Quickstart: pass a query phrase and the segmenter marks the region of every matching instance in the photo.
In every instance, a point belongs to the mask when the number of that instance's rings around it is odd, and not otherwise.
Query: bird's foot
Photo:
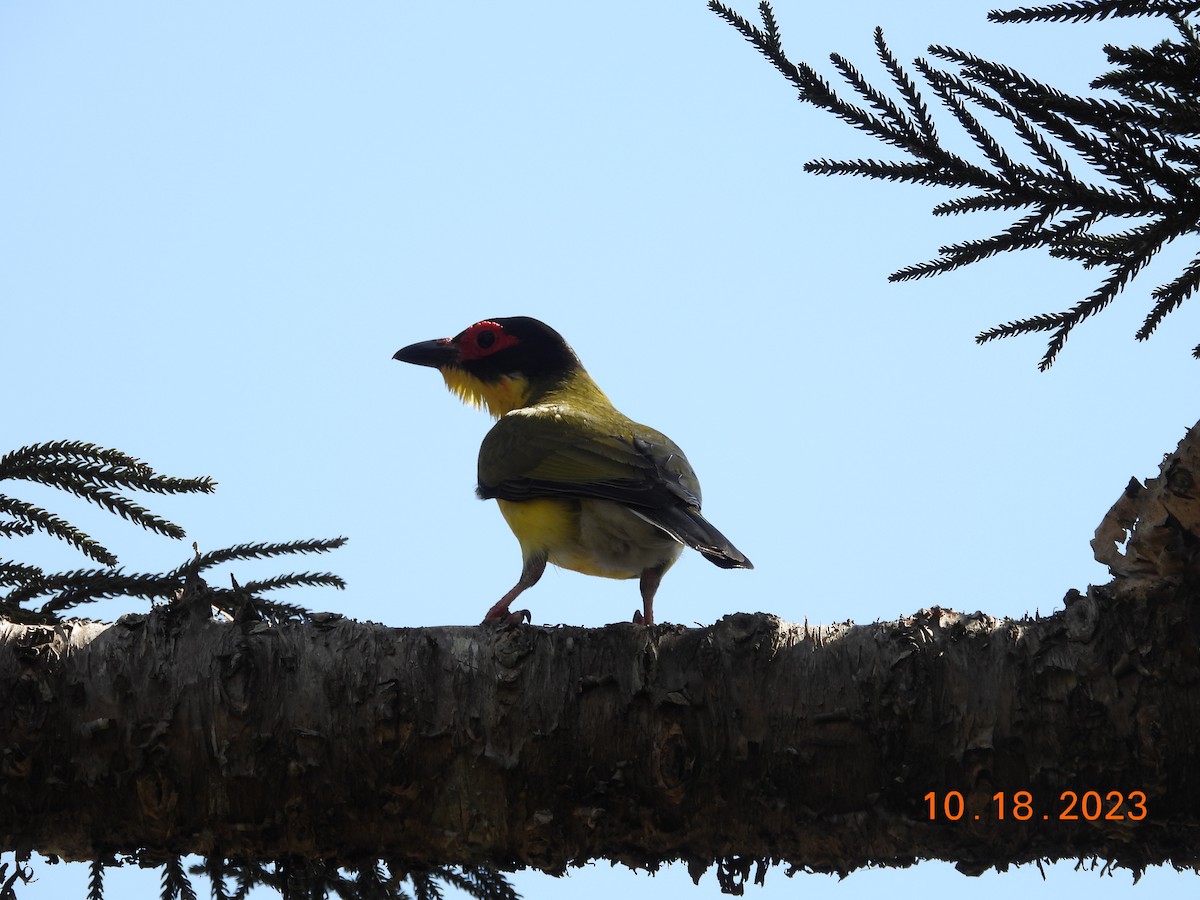
[[[531,613],[527,608],[515,611],[510,611],[508,602],[500,601],[493,605],[485,615],[481,625],[513,625],[531,622]]]
[[[648,626],[652,626],[654,623],[653,614],[646,616],[644,616],[641,610],[636,610],[631,621],[635,624],[642,624]]]

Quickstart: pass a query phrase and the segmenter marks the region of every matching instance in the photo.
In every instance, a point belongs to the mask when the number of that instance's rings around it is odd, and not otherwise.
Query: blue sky
[[[295,601],[397,626],[474,623],[519,574],[519,551],[495,507],[473,498],[475,453],[490,420],[452,399],[435,373],[391,361],[395,349],[496,315],[536,315],[562,332],[621,410],[671,435],[686,451],[705,487],[705,512],[757,565],[753,572],[719,570],[690,553],[666,576],[655,607],[661,621],[707,624],[733,611],[769,611],[791,621],[887,620],[932,604],[1005,616],[1057,610],[1067,589],[1107,580],[1087,542],[1130,476],[1148,477],[1195,419],[1197,314],[1185,306],[1145,345],[1132,341],[1154,283],[1192,247],[1168,254],[1108,312],[1078,328],[1052,371],[1039,375],[1040,338],[976,347],[973,334],[998,322],[1072,306],[1100,277],[1040,256],[1010,257],[919,284],[888,285],[887,273],[1002,221],[929,217],[944,191],[804,175],[806,159],[887,155],[864,136],[795,100],[793,89],[702,2],[571,4],[254,3],[0,3],[0,294],[6,298],[0,347],[9,374],[0,448],[69,437],[124,449],[170,475],[211,474],[221,485],[216,496],[149,500],[207,550],[242,541],[349,535],[351,543],[331,556],[235,567],[241,580],[289,569],[332,569],[348,579],[349,591],[297,594]],[[779,0],[775,6],[792,56],[820,63],[835,49],[877,76],[870,31],[880,24],[902,60],[940,42],[1002,60],[1073,91],[1104,69],[1102,43],[1152,42],[1166,33],[1158,24],[989,26],[990,2],[805,4]],[[907,871],[859,872],[844,881],[770,873],[764,899],[799,890],[848,898],[893,891],[1125,893],[1130,877],[1075,873],[1070,865],[968,879],[934,862]],[[596,625],[627,619],[638,605],[636,585],[551,570],[526,597],[536,622]],[[189,549],[44,491],[16,489],[93,531],[135,572],[176,566]],[[691,882],[681,867],[652,878],[597,864],[560,881],[525,873],[515,877],[525,897],[651,896]],[[30,898],[83,895],[84,870],[41,866]],[[84,560],[34,536],[12,552],[46,567],[79,567]],[[113,872],[110,885],[156,897],[156,876]],[[1146,879],[1168,894],[1195,890],[1194,876],[1152,871]],[[89,614],[109,619],[138,605],[102,603]]]

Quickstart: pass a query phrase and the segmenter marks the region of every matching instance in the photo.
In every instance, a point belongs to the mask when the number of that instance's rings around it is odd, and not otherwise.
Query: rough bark
[[[618,626],[594,629],[519,626],[398,629],[341,620],[283,627],[215,621],[199,583],[175,603],[110,624],[74,621],[53,627],[0,624],[0,851],[34,849],[71,860],[139,850],[260,858],[390,859],[418,868],[434,864],[484,864],[555,871],[597,857],[645,868],[682,858],[698,873],[715,861],[743,876],[754,861],[781,860],[798,867],[844,872],[866,864],[907,865],[922,857],[954,860],[968,873],[1016,862],[1091,856],[1135,869],[1162,862],[1194,868],[1200,863],[1200,625],[1195,601],[1200,524],[1200,425],[1145,488],[1134,481],[1097,531],[1096,553],[1114,571],[1112,583],[1067,596],[1064,610],[1042,619],[1009,620],[934,608],[892,623],[808,627],[761,614],[729,616],[709,628]],[[1099,794],[1102,816],[1077,803],[1072,821],[1063,791]],[[1018,791],[1030,791],[1030,818],[1018,820]],[[1136,791],[1144,792],[1146,816],[1134,822]],[[964,798],[965,815],[955,813],[954,790]]]

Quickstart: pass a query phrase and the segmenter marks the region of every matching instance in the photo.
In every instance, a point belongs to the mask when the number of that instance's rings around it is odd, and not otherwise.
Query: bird
[[[519,580],[486,613],[483,624],[531,622],[529,610],[510,611],[511,604],[543,576],[547,563],[586,574],[618,579],[638,578],[643,608],[633,614],[633,622],[654,625],[654,598],[663,576],[688,545],[720,568],[753,569],[751,561],[701,515],[701,490],[697,477],[682,450],[661,432],[632,420],[617,410],[558,331],[533,317],[517,316],[481,320],[452,337],[417,342],[397,350],[392,359],[439,370],[449,390],[469,405],[486,409],[497,420],[482,442],[478,458],[477,497],[495,500],[520,545],[523,560]]]

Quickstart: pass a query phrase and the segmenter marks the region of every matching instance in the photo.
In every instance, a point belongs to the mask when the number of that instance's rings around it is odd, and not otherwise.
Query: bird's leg
[[[529,609],[510,612],[509,606],[523,591],[536,584],[543,574],[546,566],[546,556],[538,554],[525,559],[520,578],[516,585],[488,610],[482,624],[519,624],[524,621],[532,619]]]
[[[634,624],[654,625],[653,606],[653,599],[668,565],[661,565],[643,570],[640,579],[640,590],[643,602],[643,611],[635,611],[633,618]]]

